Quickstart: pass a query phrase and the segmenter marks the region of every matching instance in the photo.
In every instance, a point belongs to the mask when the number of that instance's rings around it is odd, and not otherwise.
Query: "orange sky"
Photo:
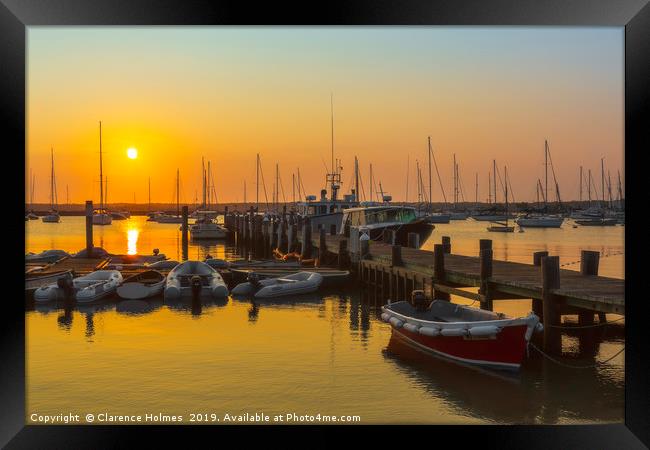
[[[466,201],[475,200],[474,173],[479,172],[479,200],[487,200],[487,174],[495,157],[500,170],[507,164],[515,200],[534,200],[536,179],[544,175],[544,139],[548,139],[563,200],[577,199],[579,165],[590,168],[600,192],[600,158],[604,158],[615,188],[617,173],[623,165],[623,28],[319,27],[315,28],[227,27],[114,27],[32,27],[28,28],[27,134],[26,166],[36,174],[35,202],[49,201],[50,147],[54,147],[59,203],[64,203],[68,184],[71,202],[99,201],[98,121],[102,119],[104,162],[109,201],[147,201],[147,179],[151,177],[152,202],[173,202],[176,168],[181,172],[181,201],[192,202],[200,188],[201,156],[212,161],[219,201],[243,201],[243,182],[247,182],[249,202],[255,199],[255,154],[261,153],[267,192],[271,195],[275,163],[279,163],[286,200],[292,200],[291,178],[299,166],[307,193],[316,194],[324,186],[325,164],[330,164],[330,92],[334,94],[335,153],[343,162],[343,191],[349,191],[355,154],[359,157],[367,195],[368,163],[372,163],[376,178],[395,200],[405,199],[408,154],[411,163],[409,201],[415,200],[415,159],[420,160],[427,183],[427,138],[430,134],[448,200],[452,197],[452,154],[458,159]],[[443,200],[434,171],[433,201]],[[126,157],[128,147],[138,148],[139,156],[134,161]]]

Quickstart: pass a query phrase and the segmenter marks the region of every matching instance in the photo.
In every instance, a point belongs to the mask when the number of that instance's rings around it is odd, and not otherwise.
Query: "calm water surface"
[[[162,299],[125,303],[115,299],[66,310],[56,305],[37,305],[26,313],[27,387],[27,421],[32,413],[56,415],[62,413],[159,414],[181,415],[187,424],[191,413],[239,414],[248,413],[315,415],[359,415],[362,423],[597,423],[622,421],[624,400],[624,355],[605,361],[625,346],[623,321],[585,332],[573,331],[563,335],[563,365],[596,366],[584,369],[568,368],[542,359],[533,349],[520,374],[513,376],[497,376],[424,355],[391,337],[390,327],[379,319],[381,302],[354,288],[328,290],[313,295],[261,303],[233,299],[192,305],[190,301],[167,304]],[[430,248],[444,235],[452,236],[452,252],[476,256],[480,237],[494,239],[495,258],[530,263],[534,251],[547,250],[564,264],[578,260],[582,248],[601,251],[600,275],[623,278],[624,227],[594,227],[574,229],[566,221],[562,229],[528,230],[524,233],[502,234],[485,232],[486,223],[465,221],[439,225],[423,248]],[[104,227],[94,227],[95,243],[113,253],[150,254],[155,247],[171,259],[181,259],[181,240],[177,225],[146,222],[144,217],[136,217]],[[74,253],[85,246],[84,217],[63,217],[60,224],[26,221],[26,252],[59,248]],[[206,254],[225,259],[237,258],[236,250],[220,241],[198,246],[190,241],[189,258],[203,259]],[[495,301],[495,310],[512,315],[528,314],[530,301]],[[565,268],[579,270],[579,264],[569,264]],[[459,303],[472,303],[461,298],[452,299]]]

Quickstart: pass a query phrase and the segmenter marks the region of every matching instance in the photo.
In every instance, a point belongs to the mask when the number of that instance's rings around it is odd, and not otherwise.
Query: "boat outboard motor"
[[[71,274],[66,274],[66,275],[57,279],[57,286],[63,291],[64,297],[68,301],[74,297],[74,287]]]
[[[247,281],[250,283],[254,290],[256,292],[261,286],[258,274],[254,272],[250,272],[247,277]]]
[[[415,307],[417,311],[425,311],[429,305],[428,301],[423,290],[413,290],[412,293],[411,304]]]
[[[199,275],[195,275],[191,277],[190,284],[193,297],[195,298],[199,296],[202,288],[202,281],[200,276]]]

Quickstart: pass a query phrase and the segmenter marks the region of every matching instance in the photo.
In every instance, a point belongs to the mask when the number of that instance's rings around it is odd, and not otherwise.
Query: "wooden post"
[[[480,239],[479,242],[479,250],[486,248],[491,249],[492,249],[492,240],[490,239]]]
[[[182,258],[185,262],[188,258],[188,215],[189,217],[188,210],[188,206],[182,206],[182,224],[181,228],[182,234]]]
[[[541,299],[532,299],[532,305],[533,313],[537,315],[542,323],[543,321],[543,303]],[[543,257],[547,257],[550,253],[547,251],[539,251],[533,253],[533,266],[541,266],[541,261]]]
[[[86,201],[85,207],[86,227],[86,254],[88,258],[92,257],[93,251],[93,201]]]
[[[338,255],[338,269],[341,270],[345,269],[348,265],[347,244],[347,240],[342,238],[339,242]]]
[[[401,253],[401,246],[399,245],[392,245],[391,250],[392,248],[391,259],[391,266],[401,266],[403,263]]]
[[[415,233],[408,233],[407,238],[408,236],[408,247],[412,248],[419,249],[419,234]]]
[[[561,319],[557,299],[551,292],[560,287],[560,277],[559,256],[546,256],[541,259],[542,295],[543,299],[544,333],[544,350],[550,353],[560,354],[561,350],[561,335],[558,328],[553,328],[560,325]]]
[[[444,254],[444,248],[442,244],[434,244],[434,280],[436,283],[443,284],[445,279]],[[450,301],[450,295],[446,293],[434,289],[434,299],[437,299]]]
[[[450,254],[451,252],[451,238],[448,236],[442,236],[442,244],[444,249],[444,253]]]
[[[345,224],[344,229],[344,235],[346,238],[350,238],[350,226],[349,224]]]
[[[480,294],[485,296],[484,302],[481,302],[481,309],[492,311],[493,307],[492,293],[490,292],[489,283],[489,279],[492,275],[493,263],[493,250],[490,248],[485,248],[480,250],[480,279],[481,286],[479,290]]]
[[[360,259],[365,259],[367,258],[369,254],[369,250],[370,242],[369,235],[366,233],[359,233],[359,247],[360,251],[359,255]]]
[[[392,245],[395,243],[393,239],[393,230],[388,229],[384,229],[382,232],[382,242],[386,244]]]
[[[302,240],[301,259],[308,259],[311,255],[311,232],[312,230],[310,220],[307,218],[305,218],[303,223],[302,234]]]
[[[319,231],[319,264],[322,265],[324,260],[327,253],[326,235],[326,231],[323,227]]]
[[[590,251],[585,250],[581,251],[580,274],[586,276],[597,276],[598,274],[600,253],[596,251]],[[589,325],[594,323],[594,316],[593,312],[586,310],[579,312],[579,325]],[[600,323],[606,322],[606,313],[598,313]]]
[[[336,225],[337,224],[331,224],[330,227],[330,235],[335,235],[337,234]]]

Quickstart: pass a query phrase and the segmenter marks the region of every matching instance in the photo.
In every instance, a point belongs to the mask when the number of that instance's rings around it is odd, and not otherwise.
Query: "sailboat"
[[[545,214],[529,214],[518,217],[514,222],[521,227],[548,228],[560,228],[564,220],[564,217],[546,214],[548,197],[548,161],[550,154],[547,141],[545,139],[545,174],[544,205]],[[555,177],[554,168],[553,171],[553,175],[558,203],[560,202],[558,182]],[[552,162],[551,162],[551,166],[553,169]]]
[[[217,213],[209,210],[210,194],[209,188],[210,178],[210,166],[208,162],[208,171],[203,170],[203,183],[202,187],[203,193],[203,209],[195,211],[196,221],[189,227],[190,237],[192,240],[205,239],[224,239],[227,235],[227,229],[213,220]],[[206,209],[206,193],[208,204]]]
[[[56,184],[54,168],[54,164],[53,149],[51,149],[51,173],[50,194],[50,198],[51,208],[50,212],[46,215],[42,217],[42,221],[46,223],[56,223],[60,222],[60,216],[57,210],[56,206]]]
[[[99,139],[100,161],[100,207],[93,212],[93,217],[92,219],[93,225],[110,225],[112,222],[112,216],[105,210],[104,205],[104,195],[102,157],[102,151],[101,128],[101,120],[99,123]]]
[[[177,206],[176,211],[176,215],[165,214],[161,214],[155,217],[153,220],[159,223],[170,223],[175,224],[182,223],[182,217],[180,214],[179,194],[180,188],[179,175],[179,171],[177,168],[176,187],[176,200]]]
[[[514,227],[509,226],[508,197],[508,188],[507,167],[504,167],[504,172],[505,196],[505,222],[501,222],[497,221],[493,222],[495,224],[486,228],[490,232],[514,232]]]

